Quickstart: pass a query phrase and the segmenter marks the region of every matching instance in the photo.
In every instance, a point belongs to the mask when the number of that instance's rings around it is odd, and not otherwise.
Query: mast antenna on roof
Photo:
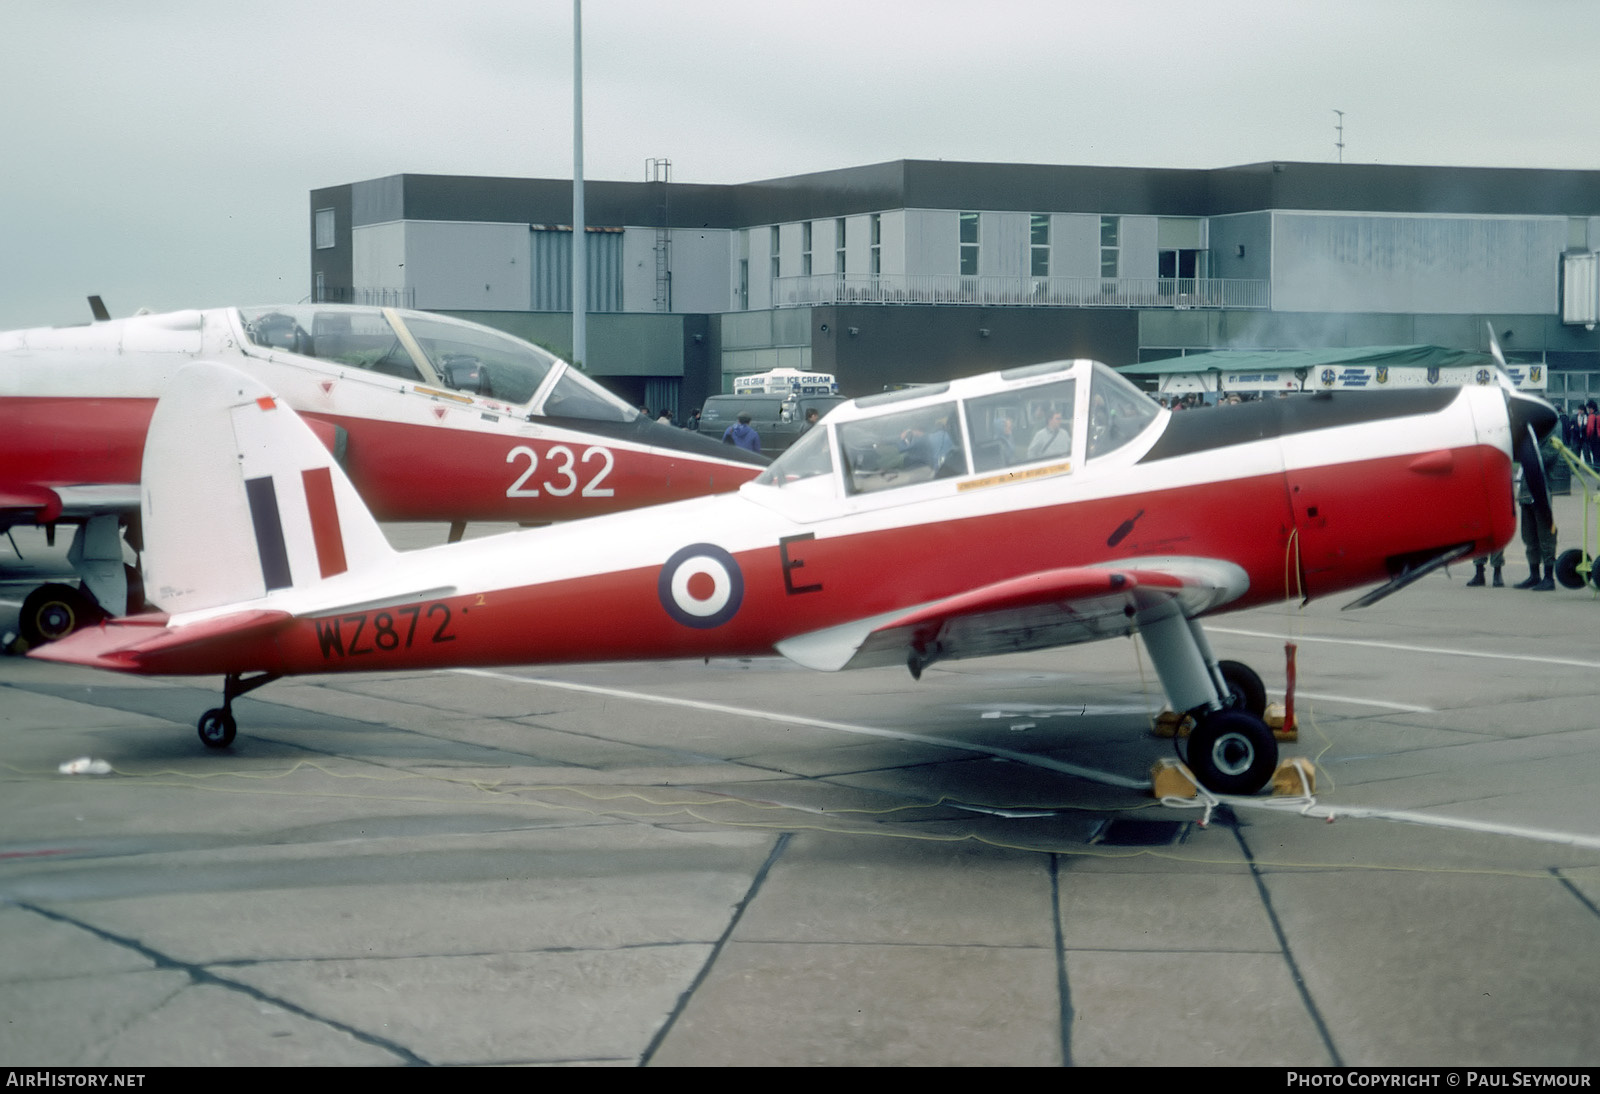
[[[1345,112],[1334,108],[1333,112],[1337,115],[1336,130],[1336,134],[1337,138],[1335,144],[1337,150],[1338,162],[1342,164],[1342,156],[1345,145],[1343,138],[1343,119]]]

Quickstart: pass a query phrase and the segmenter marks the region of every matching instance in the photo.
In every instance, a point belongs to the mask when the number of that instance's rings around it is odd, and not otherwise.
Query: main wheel
[[[1229,704],[1231,708],[1246,711],[1259,719],[1264,717],[1267,700],[1265,685],[1259,675],[1248,666],[1240,662],[1227,660],[1218,662],[1218,668],[1231,693],[1232,698]]]
[[[199,738],[207,748],[217,749],[228,747],[236,737],[237,724],[231,712],[223,708],[213,708],[201,716],[197,725]]]
[[[1579,572],[1578,567],[1585,559],[1584,553],[1579,549],[1574,548],[1563,552],[1556,560],[1554,570],[1555,576],[1562,586],[1571,589],[1579,589],[1585,586],[1585,576]]]
[[[104,614],[89,596],[74,587],[58,583],[50,583],[33,590],[25,599],[19,618],[19,632],[30,646],[36,646],[62,638],[76,630],[98,621]]]
[[[1218,793],[1240,795],[1254,794],[1267,784],[1277,765],[1277,743],[1271,731],[1261,719],[1242,710],[1222,710],[1203,715],[1188,739],[1188,765],[1202,785]]]

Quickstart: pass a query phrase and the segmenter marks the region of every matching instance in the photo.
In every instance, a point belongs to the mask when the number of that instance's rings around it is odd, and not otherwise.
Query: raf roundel
[[[739,609],[743,594],[743,577],[737,562],[729,552],[712,544],[693,544],[674,553],[663,566],[658,581],[658,595],[663,607],[674,620],[688,626],[703,629],[714,628],[731,620]]]

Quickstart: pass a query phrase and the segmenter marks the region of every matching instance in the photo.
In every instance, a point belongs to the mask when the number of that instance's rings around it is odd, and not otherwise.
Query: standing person
[[[1600,462],[1600,408],[1592,398],[1586,405],[1587,419],[1585,424],[1584,441],[1581,451],[1586,462],[1593,466]]]
[[[683,426],[687,430],[697,432],[699,431],[701,415],[700,408],[697,407],[692,410],[685,420]]]
[[[1519,490],[1518,497],[1521,520],[1521,533],[1530,569],[1529,578],[1513,587],[1537,591],[1553,591],[1556,550],[1556,530],[1552,516],[1547,524],[1539,515],[1530,484],[1524,475]],[[1558,459],[1551,437],[1547,436],[1540,442],[1540,452],[1547,484]]]
[[[736,423],[725,431],[722,439],[724,443],[728,443],[758,454],[761,452],[761,444],[758,432],[751,425],[751,415],[747,412],[742,412],[738,415]]]
[[[819,411],[815,408],[808,408],[805,413],[801,429],[801,433],[807,432],[819,422]]]

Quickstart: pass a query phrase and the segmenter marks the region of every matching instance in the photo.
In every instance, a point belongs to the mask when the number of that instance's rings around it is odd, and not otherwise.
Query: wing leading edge
[[[1013,578],[908,609],[872,616],[778,642],[777,651],[805,667],[823,671],[905,664],[916,674],[933,662],[1047,648],[1130,634],[1144,618],[1177,610],[1192,618],[1241,597],[1249,586],[1245,570],[1230,562],[1199,558],[1169,557],[1124,560],[1117,564],[1047,570]]]

